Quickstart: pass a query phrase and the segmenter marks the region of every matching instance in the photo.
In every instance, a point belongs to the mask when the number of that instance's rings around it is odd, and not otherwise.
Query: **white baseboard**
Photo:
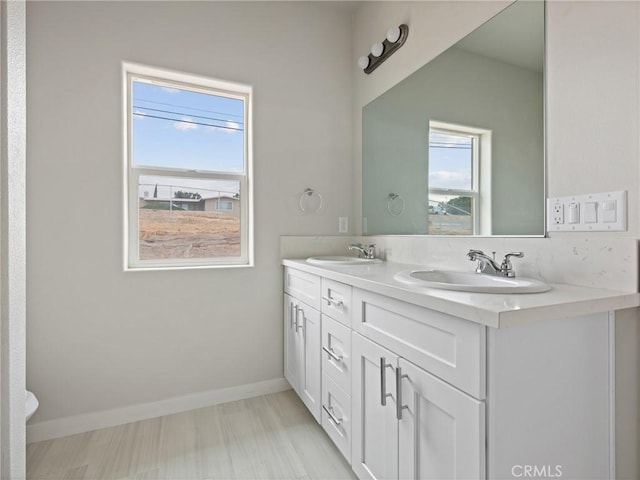
[[[282,391],[292,388],[283,377],[269,380],[238,386],[195,393],[148,403],[138,404],[125,407],[88,413],[35,423],[27,426],[27,443],[32,443],[90,431],[181,412]]]

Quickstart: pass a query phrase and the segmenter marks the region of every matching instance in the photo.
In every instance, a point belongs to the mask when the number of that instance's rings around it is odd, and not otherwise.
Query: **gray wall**
[[[337,217],[350,215],[351,171],[342,167],[351,163],[350,19],[340,6],[328,2],[27,2],[28,82],[28,239],[27,383],[41,401],[35,422],[282,377],[282,276],[279,261],[280,234],[337,234]],[[125,60],[253,85],[254,93],[255,268],[244,268],[122,273],[123,218],[121,84],[121,63]],[[303,215],[296,209],[300,195],[307,186],[322,192],[327,206],[319,215]]]

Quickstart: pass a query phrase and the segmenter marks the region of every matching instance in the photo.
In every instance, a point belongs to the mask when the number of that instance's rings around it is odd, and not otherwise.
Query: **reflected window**
[[[488,207],[489,200],[483,202],[481,194],[481,158],[486,163],[490,163],[490,132],[486,130],[460,125],[431,121],[429,131],[428,174],[429,195],[428,200],[428,233],[434,235],[472,235],[479,234],[483,203]],[[486,209],[487,219],[490,212]]]

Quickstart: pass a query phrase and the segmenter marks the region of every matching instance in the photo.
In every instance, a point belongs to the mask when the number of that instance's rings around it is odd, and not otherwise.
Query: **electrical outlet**
[[[348,231],[348,217],[339,217],[339,233],[347,233]]]
[[[564,205],[562,204],[554,204],[552,207],[552,223],[556,225],[559,225],[564,224]]]

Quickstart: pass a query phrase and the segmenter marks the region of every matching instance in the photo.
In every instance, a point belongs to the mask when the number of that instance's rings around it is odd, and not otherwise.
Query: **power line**
[[[235,131],[244,131],[244,128],[235,128],[226,126],[216,125],[209,124],[205,123],[190,121],[190,120],[170,118],[152,115],[141,113],[135,113],[134,111],[134,116],[164,120],[173,122],[182,123],[205,126],[218,129],[223,129]]]
[[[210,110],[184,106],[185,105],[179,105],[168,103],[155,101],[141,98],[138,98],[134,101],[140,101],[157,104],[170,106],[187,109],[200,111],[234,117],[244,118],[244,115],[239,115],[222,112],[212,111]]]
[[[231,121],[237,124],[244,124],[240,121],[234,121],[227,119],[216,118],[210,117],[200,116],[187,113],[180,112],[176,112],[165,110],[155,109],[147,107],[134,105],[133,108],[134,108],[165,113],[179,115],[188,115],[191,117],[206,119],[214,121],[218,121],[227,122]]]

